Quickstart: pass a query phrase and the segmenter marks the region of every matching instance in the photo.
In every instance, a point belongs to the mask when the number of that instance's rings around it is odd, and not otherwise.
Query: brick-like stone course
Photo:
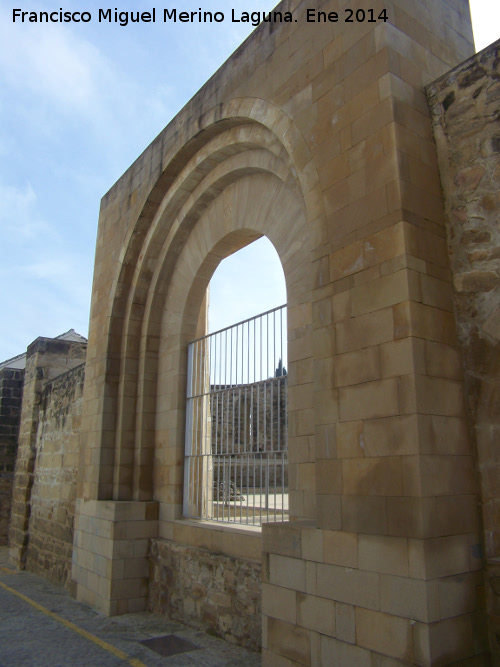
[[[167,614],[169,618],[181,621],[202,630],[211,632],[227,640],[255,651],[261,648],[261,563],[227,556],[204,549],[184,546],[167,540],[151,540],[150,552],[149,608],[152,612]]]

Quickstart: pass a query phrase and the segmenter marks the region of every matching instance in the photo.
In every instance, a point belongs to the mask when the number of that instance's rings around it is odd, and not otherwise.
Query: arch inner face
[[[188,360],[184,500],[183,515],[190,518],[258,526],[264,522],[289,520],[287,422],[287,369],[286,285],[279,257],[271,243],[263,237],[222,261],[212,279],[200,313],[199,331],[208,326],[209,333],[188,344]]]

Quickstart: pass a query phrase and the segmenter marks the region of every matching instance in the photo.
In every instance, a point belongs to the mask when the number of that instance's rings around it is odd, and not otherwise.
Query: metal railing
[[[188,367],[184,491],[184,517],[253,525],[288,519],[287,411],[286,336],[286,304],[194,341],[188,346]]]

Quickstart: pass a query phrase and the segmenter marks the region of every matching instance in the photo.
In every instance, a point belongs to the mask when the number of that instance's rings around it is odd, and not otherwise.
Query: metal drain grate
[[[160,655],[166,657],[182,653],[201,649],[201,647],[196,645],[190,641],[175,635],[167,635],[165,636],[157,637],[141,641],[140,643]]]

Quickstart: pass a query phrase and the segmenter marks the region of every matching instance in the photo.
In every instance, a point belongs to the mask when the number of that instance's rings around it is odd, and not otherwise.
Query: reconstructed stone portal
[[[83,401],[72,574],[76,596],[110,615],[149,608],[261,651],[265,665],[485,665],[499,650],[499,362],[500,356],[498,196],[499,178],[499,44],[474,57],[468,2],[464,0],[361,0],[355,5],[374,21],[307,22],[307,2],[284,0],[276,10],[293,13],[293,22],[264,22],[192,99],[103,198],[100,215]],[[206,289],[219,261],[265,234],[280,256],[287,285],[287,396],[289,520],[255,527],[189,519],[183,515],[188,343],[206,335]],[[10,543],[19,560],[28,523],[19,519]],[[315,11],[343,13],[349,4],[343,0],[317,0]],[[18,473],[13,498],[20,498],[29,480]]]

